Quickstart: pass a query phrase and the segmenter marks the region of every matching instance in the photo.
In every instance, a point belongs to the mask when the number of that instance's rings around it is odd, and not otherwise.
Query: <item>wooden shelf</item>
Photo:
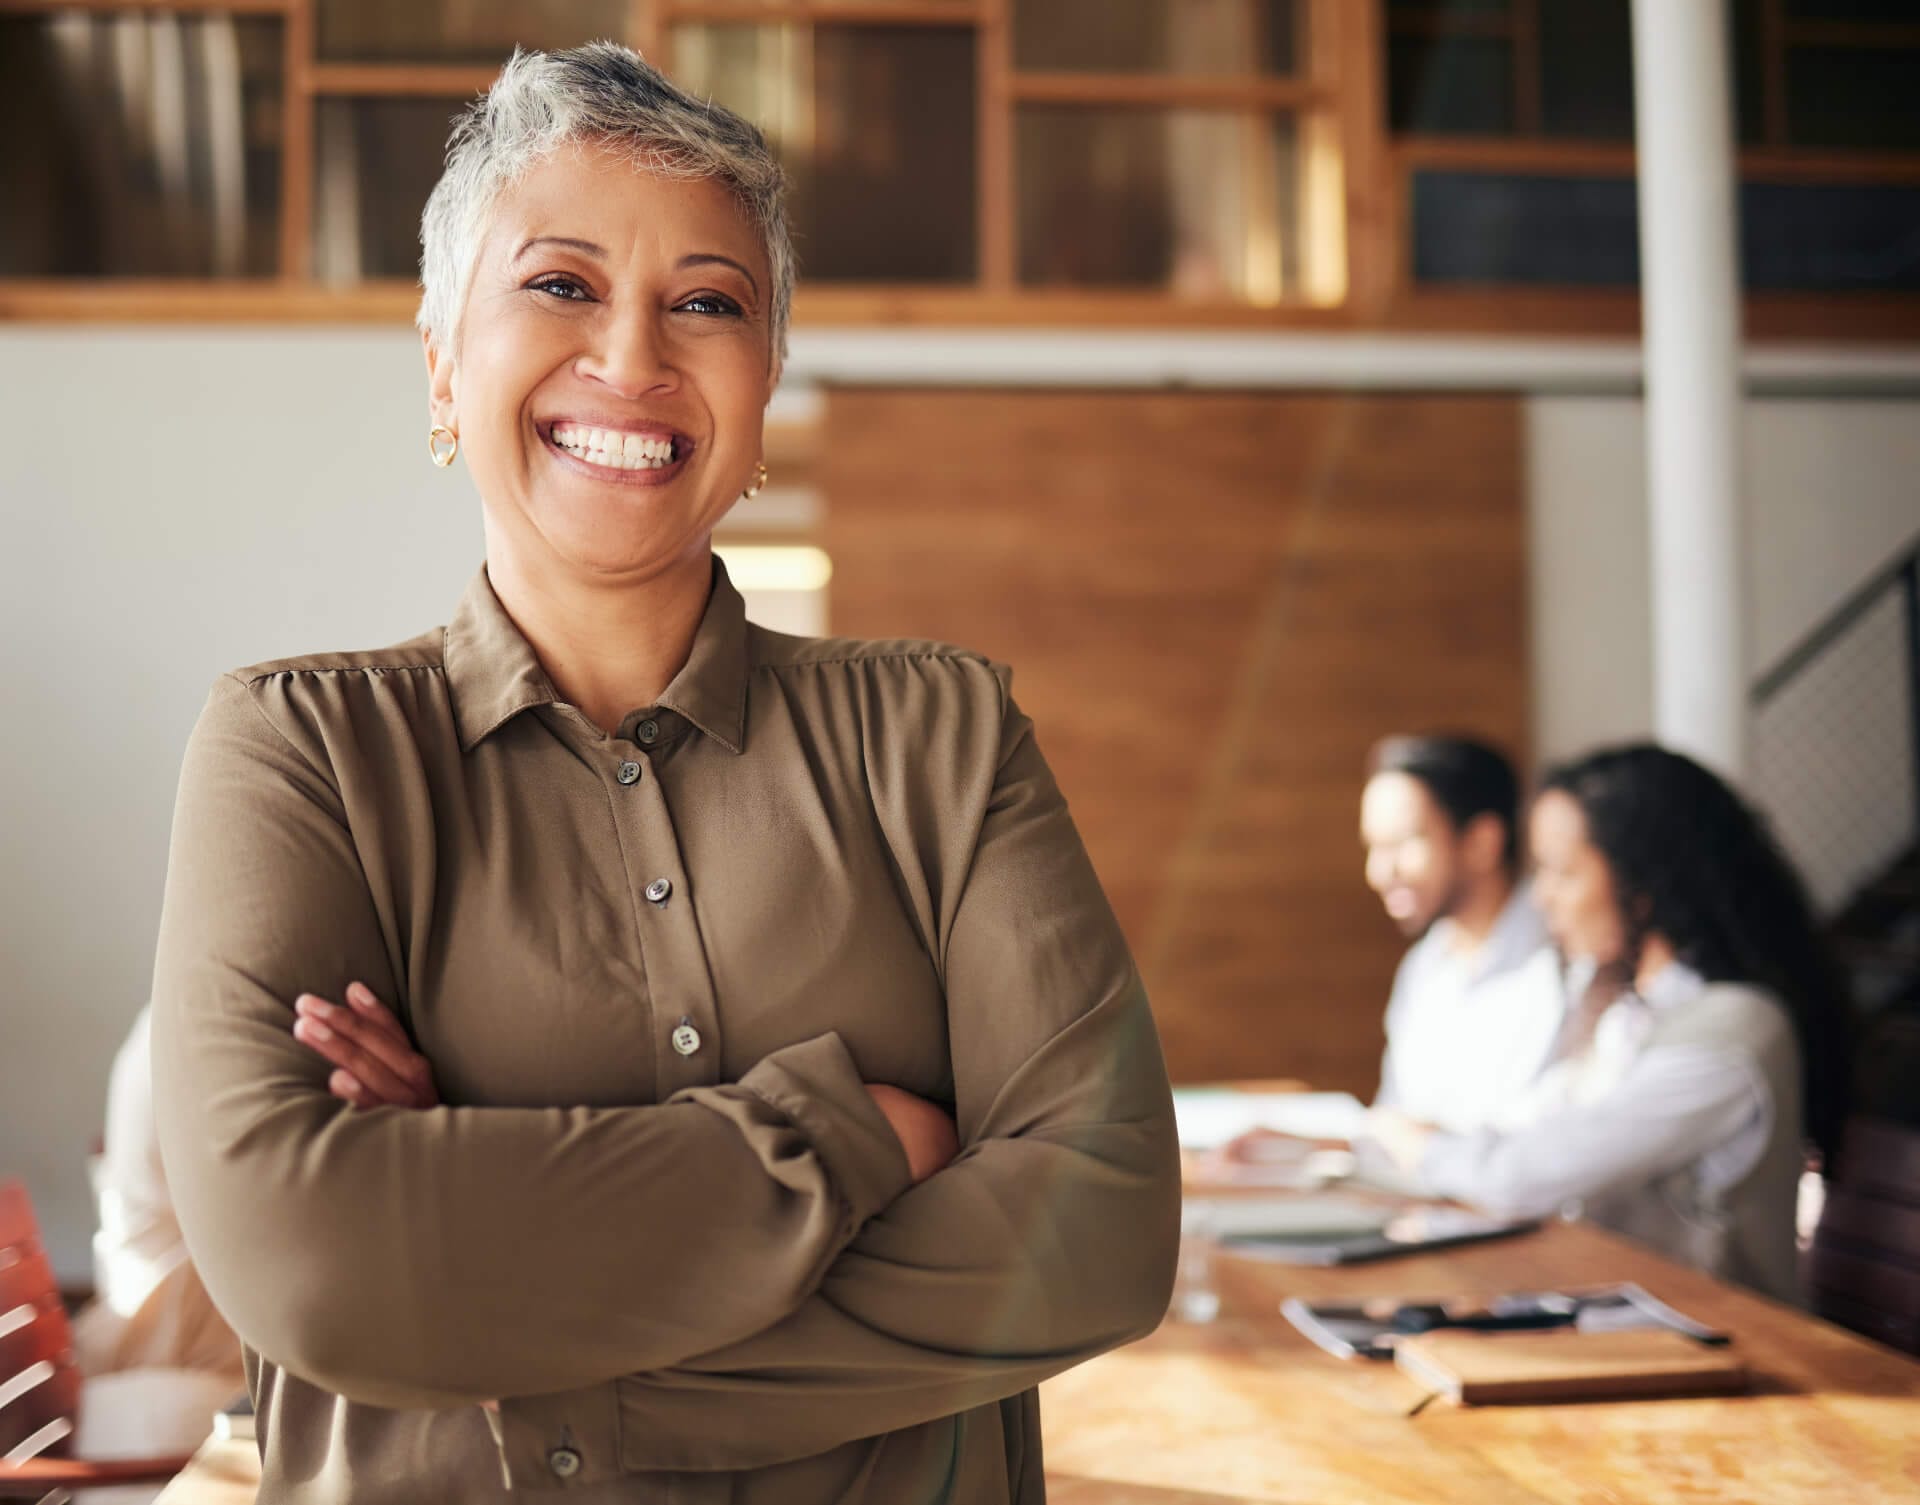
[[[847,0],[792,0],[788,3],[754,3],[750,0],[661,0],[662,22],[668,26],[691,23],[730,24],[812,24],[930,26],[948,27],[972,25],[984,19],[990,0],[925,0],[912,6]]]
[[[1401,291],[1373,318],[1364,318],[1352,307],[1285,306],[1265,309],[1220,302],[1182,302],[1151,293],[1033,290],[996,293],[904,287],[812,287],[796,293],[795,325],[797,329],[915,327],[1350,331],[1444,335],[1637,336],[1640,328],[1639,299],[1633,292],[1496,287]],[[289,281],[79,283],[48,281],[0,281],[0,322],[67,324],[303,324],[411,326],[420,293],[411,282],[380,282],[339,289]],[[1920,340],[1920,298],[1889,295],[1828,296],[1767,294],[1748,297],[1744,330],[1749,339],[1905,343]]]
[[[304,65],[300,77],[309,91],[317,97],[415,97],[468,99],[486,92],[500,72],[496,65],[357,63],[314,63]]]
[[[1014,72],[1008,85],[1015,104],[1060,104],[1121,107],[1280,110],[1303,110],[1330,106],[1334,101],[1328,89],[1310,80],[1279,78],[1225,78],[1059,72]]]

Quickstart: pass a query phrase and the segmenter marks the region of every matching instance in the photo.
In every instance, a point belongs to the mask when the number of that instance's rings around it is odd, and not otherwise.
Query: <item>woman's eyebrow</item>
[[[757,280],[748,267],[733,258],[717,253],[692,253],[682,258],[678,264],[679,268],[684,269],[702,265],[721,264],[734,268],[744,276],[757,297],[760,291]]]
[[[511,262],[517,262],[536,246],[547,245],[569,248],[602,259],[607,255],[604,248],[592,242],[576,238],[555,236],[536,236],[528,239],[514,252]]]

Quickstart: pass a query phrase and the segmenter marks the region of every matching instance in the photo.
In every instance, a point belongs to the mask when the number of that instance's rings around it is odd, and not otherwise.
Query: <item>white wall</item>
[[[1643,413],[1638,399],[1618,396],[1541,396],[1528,401],[1528,478],[1532,529],[1535,732],[1537,750],[1545,759],[1565,756],[1602,741],[1647,735],[1652,727],[1652,670]],[[1746,404],[1743,460],[1747,543],[1747,650],[1754,677],[1772,666],[1852,588],[1920,534],[1920,399],[1779,398],[1752,399]]]
[[[0,1174],[23,1174],[36,1201],[57,1268],[68,1277],[84,1271],[91,1218],[82,1159],[99,1126],[110,1055],[147,993],[175,781],[185,738],[216,675],[229,667],[328,645],[383,645],[442,621],[482,557],[476,500],[463,468],[436,471],[425,456],[426,406],[418,345],[406,332],[33,330],[0,331],[0,537],[6,541],[0,623],[7,649],[0,673],[0,783],[6,801],[0,875],[0,958],[4,958],[4,1023],[0,1025]]]
[[[481,557],[476,502],[463,470],[435,471],[424,455],[425,405],[417,344],[405,330],[29,328],[0,326],[0,628],[5,634],[0,733],[0,1173],[26,1176],[63,1275],[84,1274],[91,1217],[82,1161],[98,1128],[109,1058],[147,989],[180,749],[211,681],[223,669],[288,652],[391,642],[443,620]],[[1646,730],[1650,700],[1638,411],[1629,400],[1552,396],[1531,403],[1539,746],[1549,754]],[[1919,526],[1909,478],[1920,472],[1920,429],[1894,404],[1766,402],[1752,430],[1757,647],[1770,652],[1897,539]],[[1139,383],[1163,378],[1177,356],[1182,380],[1220,385],[1527,386],[1631,382],[1632,357],[1610,347],[1558,364],[1535,345],[1356,343],[1334,364],[1320,344],[1133,341]],[[939,375],[929,339],[797,339],[794,370],[912,381]],[[964,380],[1005,381],[1031,373],[1031,350],[1012,363],[975,335]],[[1118,356],[1080,335],[1054,338],[1058,381]],[[910,346],[919,366],[902,373],[864,367]]]

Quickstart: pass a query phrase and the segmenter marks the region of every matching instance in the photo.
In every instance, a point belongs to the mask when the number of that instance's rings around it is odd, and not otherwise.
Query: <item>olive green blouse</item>
[[[758,628],[720,565],[688,662],[656,704],[632,710],[609,735],[561,700],[481,571],[449,624],[390,649],[269,662],[219,679],[185,753],[157,962],[153,1068],[162,1145],[186,1240],[212,1296],[245,1342],[263,1455],[263,1501],[482,1502],[557,1487],[574,1500],[779,1505],[1041,1499],[1038,1381],[1155,1326],[1165,1306],[1178,1239],[1178,1169],[1167,1080],[1140,978],[1003,667],[934,643],[803,640]],[[354,1111],[327,1093],[328,1065],[290,1035],[293,998],[307,990],[338,1000],[355,978],[392,1004],[435,1069],[444,1107]],[[952,1107],[963,1148],[953,1164],[919,1184],[863,1083],[890,1083]]]

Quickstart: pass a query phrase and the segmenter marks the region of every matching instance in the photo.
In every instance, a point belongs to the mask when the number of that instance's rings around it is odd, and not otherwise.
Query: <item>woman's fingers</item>
[[[360,1014],[307,993],[296,1000],[295,1037],[356,1080],[359,1086],[378,1101],[397,1106],[426,1107],[437,1102],[429,1065],[418,1054]]]
[[[348,985],[346,997],[356,1016],[376,1028],[385,1043],[380,1049],[383,1060],[400,1076],[428,1098],[428,1105],[437,1100],[430,1063],[416,1050],[396,1016],[365,984],[356,981]]]
[[[346,991],[346,1001],[354,1009],[357,1016],[364,1019],[390,1038],[403,1049],[411,1053],[411,1043],[393,1011],[389,1010],[365,984],[356,981],[349,984]]]
[[[329,1076],[328,1087],[331,1094],[341,1098],[357,1108],[367,1108],[386,1105],[346,1070],[334,1070]]]

